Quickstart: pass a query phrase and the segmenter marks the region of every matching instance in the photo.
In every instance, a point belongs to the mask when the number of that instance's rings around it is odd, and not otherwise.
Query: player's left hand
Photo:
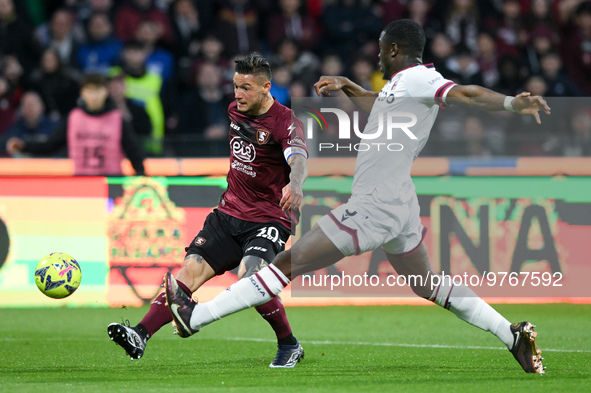
[[[301,186],[293,185],[289,182],[282,190],[282,197],[280,201],[280,205],[284,211],[288,211],[297,210],[300,208],[303,198],[303,191]]]
[[[345,86],[346,82],[346,78],[339,76],[322,76],[314,85],[315,90],[318,96],[331,96],[330,91],[336,91],[340,90]]]
[[[531,115],[535,118],[537,123],[541,125],[541,120],[539,115],[539,111],[543,111],[550,116],[551,108],[547,104],[545,100],[540,96],[531,96],[531,93],[527,92],[522,92],[514,98],[512,105],[516,112],[523,115]]]

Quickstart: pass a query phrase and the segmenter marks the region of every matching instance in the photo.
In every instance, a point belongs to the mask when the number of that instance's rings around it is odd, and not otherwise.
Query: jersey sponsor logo
[[[345,211],[345,212],[342,217],[341,222],[344,222],[346,220],[350,217],[355,216],[357,213],[357,211],[350,212],[347,208]]]
[[[112,136],[108,133],[85,131],[80,131],[75,134],[76,139],[81,140],[95,140],[108,141],[111,137]]]
[[[241,137],[237,136],[231,139],[230,144],[233,156],[239,160],[246,163],[253,162],[256,157],[256,151],[255,147],[251,142],[244,141]]]
[[[254,178],[257,174],[253,167],[247,164],[237,161],[233,161],[231,164],[231,168],[237,170],[246,174]]]
[[[195,240],[195,245],[198,246],[202,246],[204,243],[205,245],[206,239],[202,237],[197,237]]]
[[[257,143],[260,145],[265,144],[268,140],[270,136],[270,132],[265,130],[259,129],[257,131]]]
[[[291,145],[295,145],[306,146],[306,142],[300,138],[296,136],[296,137],[288,141],[287,144]]]

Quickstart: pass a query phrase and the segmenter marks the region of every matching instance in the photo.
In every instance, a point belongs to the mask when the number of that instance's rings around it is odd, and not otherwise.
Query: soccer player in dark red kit
[[[186,249],[187,253],[183,265],[176,278],[188,298],[205,282],[215,276],[238,267],[238,279],[255,274],[270,263],[279,252],[283,251],[296,219],[303,198],[302,185],[307,176],[306,162],[308,154],[302,123],[295,116],[293,111],[277,102],[270,94],[272,73],[268,61],[254,54],[236,61],[234,80],[235,100],[228,108],[230,123],[229,137],[231,150],[227,189],[223,194],[217,209],[208,215],[203,228]],[[163,326],[172,321],[171,311],[166,307],[163,292],[152,303],[149,311],[136,327],[131,327],[115,323],[108,325],[108,334],[133,359],[142,357],[148,340]],[[283,306],[278,298],[274,298],[256,308],[263,318],[267,320],[274,330],[278,340],[278,349],[276,357],[269,367],[292,368],[305,355],[302,347],[293,335]],[[176,331],[183,337],[181,328]]]

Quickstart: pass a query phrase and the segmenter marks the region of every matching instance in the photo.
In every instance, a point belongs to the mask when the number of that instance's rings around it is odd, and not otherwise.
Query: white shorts
[[[401,254],[408,255],[415,251],[421,243],[426,232],[426,228],[422,226],[420,219],[420,209],[416,195],[405,204],[397,205],[386,205],[376,202],[370,195],[366,196],[351,197],[348,202],[334,209],[317,222],[320,227],[327,236],[345,256],[361,254],[368,251],[372,251],[381,246],[387,253],[397,255]]]

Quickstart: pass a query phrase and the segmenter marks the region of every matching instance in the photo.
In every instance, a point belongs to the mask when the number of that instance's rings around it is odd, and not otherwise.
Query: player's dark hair
[[[251,74],[257,76],[259,75],[264,77],[267,81],[271,81],[272,77],[271,68],[269,63],[266,59],[261,56],[257,54],[251,54],[246,57],[242,59],[235,60],[235,72],[242,75]]]
[[[81,81],[80,86],[83,87],[92,85],[93,86],[102,87],[106,87],[107,85],[107,79],[103,74],[97,73],[89,73],[84,76]]]
[[[402,49],[404,53],[411,56],[422,57],[423,51],[426,43],[426,39],[424,31],[421,25],[414,21],[409,19],[400,19],[388,24],[384,29],[383,41],[388,45],[395,43]]]

